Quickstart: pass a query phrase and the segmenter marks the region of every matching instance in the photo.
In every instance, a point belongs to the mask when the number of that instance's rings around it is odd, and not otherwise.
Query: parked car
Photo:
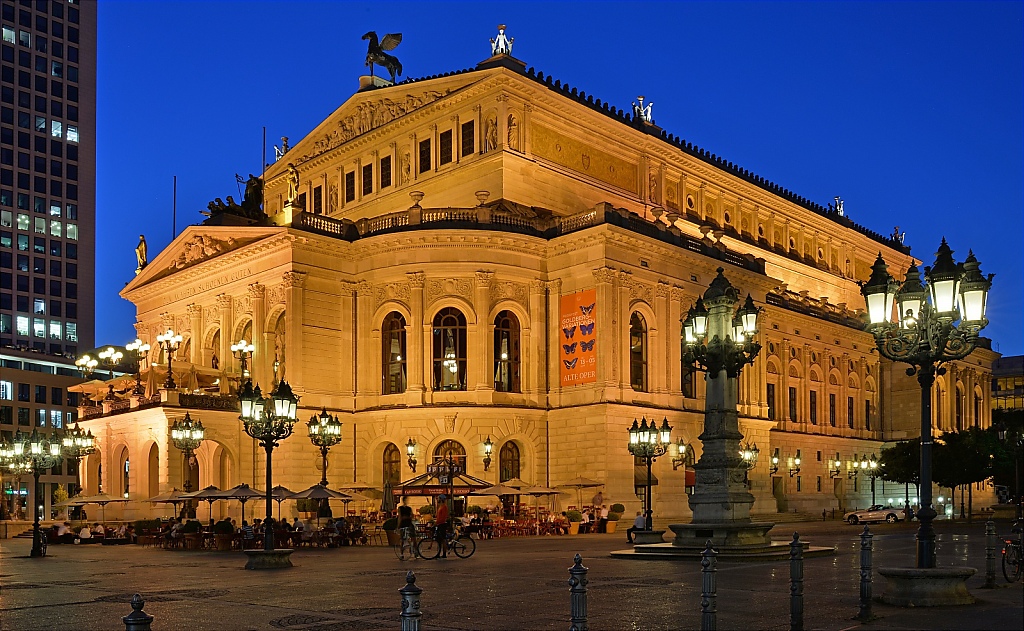
[[[890,506],[880,505],[874,505],[870,507],[871,508],[845,513],[844,518],[849,524],[853,524],[884,521],[888,523],[895,523],[900,521],[900,510]]]

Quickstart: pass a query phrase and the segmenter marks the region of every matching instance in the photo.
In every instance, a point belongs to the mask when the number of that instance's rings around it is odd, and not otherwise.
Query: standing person
[[[413,556],[419,555],[416,548],[417,542],[415,536],[415,525],[413,521],[413,515],[412,508],[407,505],[402,505],[398,507],[398,514],[397,529],[402,540],[402,545],[408,545]]]
[[[440,545],[442,558],[446,558],[448,550],[447,537],[449,526],[449,512],[445,495],[439,495],[438,498],[439,505],[436,512],[435,521],[435,536]]]
[[[637,531],[646,531],[646,521],[641,511],[637,511],[633,525],[626,531],[628,543],[633,543],[633,533]]]
[[[600,507],[598,527],[598,533],[606,533],[608,520],[609,510],[606,505],[602,504]]]

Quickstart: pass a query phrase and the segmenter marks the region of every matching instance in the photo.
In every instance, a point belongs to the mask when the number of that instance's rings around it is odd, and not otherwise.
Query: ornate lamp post
[[[917,515],[920,521],[917,537],[917,568],[935,568],[935,535],[932,525],[936,513],[932,506],[932,432],[931,391],[936,376],[946,373],[942,363],[964,358],[976,348],[979,331],[989,323],[985,316],[988,292],[994,275],[982,276],[977,258],[971,252],[962,265],[957,265],[944,238],[937,252],[934,266],[925,268],[926,290],[916,265],[911,265],[901,286],[890,275],[880,253],[873,266],[870,279],[862,288],[868,312],[868,331],[873,334],[880,353],[890,360],[909,364],[907,376],[917,375],[921,390],[921,470],[920,475],[921,503]],[[897,318],[892,319],[894,301],[897,307]]]
[[[326,474],[328,466],[328,455],[330,448],[342,441],[342,424],[336,416],[332,417],[323,407],[321,414],[312,416],[307,424],[309,438],[312,444],[320,449],[322,460],[322,478],[320,484],[326,488],[328,483]],[[331,517],[329,500],[325,498],[320,502],[319,516]]]
[[[87,376],[90,376],[98,365],[98,361],[87,354],[77,359],[75,363],[78,368]]]
[[[872,506],[876,504],[875,485],[878,464],[876,456],[872,454],[869,459],[867,455],[862,455],[860,463],[860,469],[868,475],[870,476],[871,480]]]
[[[231,345],[230,349],[233,355],[240,363],[241,378],[243,382],[250,377],[248,366],[248,360],[252,357],[255,347],[251,342],[247,342],[244,338]]]
[[[183,339],[180,334],[176,334],[170,327],[166,332],[158,335],[157,340],[162,350],[166,353],[167,361],[167,377],[164,384],[164,388],[171,389],[177,387],[173,378],[172,363],[172,355],[178,348]]]
[[[488,471],[491,464],[492,460],[491,456],[493,448],[493,443],[488,435],[483,444],[484,450],[484,454],[483,462],[485,471]]]
[[[755,443],[752,445],[748,443],[744,443],[740,449],[740,457],[746,469],[745,474],[745,481],[749,481],[746,473],[751,470],[756,466],[760,451]]]
[[[274,525],[272,509],[273,505],[272,450],[283,440],[291,435],[296,421],[296,413],[298,398],[294,396],[290,387],[284,380],[280,382],[269,400],[264,399],[258,385],[254,388],[249,380],[243,387],[239,395],[241,407],[240,419],[243,423],[245,432],[260,443],[266,452],[266,507],[264,551],[274,551]]]
[[[671,429],[666,418],[658,429],[656,421],[652,420],[649,426],[644,416],[639,426],[635,418],[629,430],[629,438],[628,449],[633,456],[644,459],[647,467],[647,481],[645,489],[645,529],[649,531],[653,530],[652,505],[652,464],[656,458],[666,453],[671,442]]]
[[[42,470],[57,466],[62,462],[61,441],[55,437],[48,438],[34,430],[29,437],[19,430],[13,438],[13,443],[9,446],[5,446],[2,450],[4,463],[9,470],[17,474],[31,472],[34,479],[34,490],[38,493],[40,475]],[[43,535],[40,529],[40,498],[36,497],[34,503],[33,542],[30,557],[44,557]]]
[[[744,538],[761,537],[768,543],[767,533],[772,524],[751,525],[749,514],[754,498],[747,487],[748,468],[741,455],[740,442],[744,437],[739,430],[737,403],[738,380],[743,367],[753,362],[761,347],[756,339],[760,311],[749,294],[739,310],[739,293],[725,277],[723,268],[718,268],[718,273],[704,294],[689,311],[683,323],[686,350],[683,361],[695,369],[706,372],[707,389],[704,430],[700,437],[704,447],[701,458],[694,466],[696,473],[696,490],[689,500],[694,515],[692,524],[673,529],[679,538],[684,537],[687,545],[702,543],[707,538],[700,534],[707,525],[716,525],[715,544],[724,545],[727,532],[750,528],[759,530]],[[771,471],[778,471],[777,452],[772,460]]]
[[[111,346],[98,353],[98,356],[100,360],[109,371],[110,380],[114,378],[113,368],[118,365],[123,357],[123,353],[122,353]]]
[[[148,343],[144,343],[141,339],[137,338],[124,347],[135,356],[137,364],[136,379],[136,385],[133,392],[137,397],[145,393],[141,380],[141,362],[147,355],[151,347]]]
[[[95,438],[90,431],[82,431],[76,422],[74,427],[66,430],[62,440],[64,454],[70,459],[74,459],[76,467],[76,487],[81,489],[81,480],[79,464],[80,459],[85,456],[95,452]]]
[[[412,472],[415,473],[417,465],[417,460],[415,456],[416,444],[415,440],[411,436],[406,445],[408,464]]]
[[[174,422],[170,429],[171,440],[174,446],[183,452],[186,469],[182,472],[183,482],[183,488],[186,493],[191,492],[191,473],[194,457],[194,451],[199,448],[205,437],[205,430],[200,420],[193,421],[187,411],[185,417]],[[191,501],[187,499],[185,508],[187,516],[193,516]]]

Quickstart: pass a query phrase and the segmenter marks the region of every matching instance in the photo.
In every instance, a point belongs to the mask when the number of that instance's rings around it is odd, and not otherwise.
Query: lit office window
[[[0,226],[7,227],[12,227],[13,223],[13,215],[11,211],[0,211]]]
[[[33,333],[34,337],[45,338],[45,320],[41,318],[33,318]]]
[[[70,124],[67,128],[67,134],[66,138],[68,142],[75,143],[79,143],[79,134],[78,127]]]
[[[77,324],[72,322],[66,322],[65,325],[65,337],[66,341],[71,342],[78,342],[77,333]]]
[[[29,318],[26,316],[17,316],[16,321],[17,334],[21,336],[29,336]]]
[[[34,232],[40,234],[46,234],[46,220],[40,217],[36,217],[34,223]]]
[[[46,303],[45,300],[36,298],[34,302],[33,314],[45,315],[46,311],[45,310]]]
[[[13,383],[9,381],[0,381],[0,399],[7,400],[13,400]]]
[[[57,220],[50,220],[50,236],[61,237],[62,235],[62,229],[63,225],[61,221]]]
[[[21,230],[27,231],[30,229],[30,225],[29,214],[19,213],[18,216],[18,229]]]
[[[35,116],[35,132],[46,133],[46,118],[41,116]]]
[[[60,217],[62,214],[62,209],[60,203],[52,203],[51,201],[50,208],[50,215]]]
[[[59,321],[50,320],[49,325],[49,335],[50,339],[55,340],[61,340],[62,336],[62,323]]]
[[[13,44],[16,43],[15,33],[13,29],[9,27],[4,26],[2,30],[3,34],[3,40],[4,42]]]
[[[51,427],[56,428],[62,428],[64,424],[63,411],[59,410],[51,410],[50,415]]]
[[[51,123],[51,136],[58,138],[63,137],[63,123],[54,119]]]
[[[66,235],[68,239],[74,240],[78,240],[78,234],[77,225],[68,223],[66,227]]]

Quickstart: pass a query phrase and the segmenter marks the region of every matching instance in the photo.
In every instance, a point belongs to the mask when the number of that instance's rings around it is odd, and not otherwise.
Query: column
[[[252,343],[255,348],[249,363],[249,369],[253,383],[270,383],[271,379],[267,372],[267,367],[273,362],[272,347],[267,346],[266,326],[267,312],[266,299],[266,286],[259,283],[251,283],[247,288],[252,307]]]
[[[651,392],[662,394],[669,392],[669,374],[667,358],[670,354],[670,350],[665,343],[666,339],[670,340],[674,337],[671,332],[673,330],[669,307],[670,284],[664,280],[659,280],[655,292],[655,309],[659,324],[658,329],[653,333],[649,331],[650,338],[649,347],[655,350],[655,365],[651,374],[657,377],[651,382]]]
[[[357,291],[357,284],[342,278],[339,282],[339,293],[338,306],[340,319],[339,346],[340,365],[349,368],[340,370],[337,385],[340,395],[343,399],[342,406],[348,409],[354,409],[355,405],[354,399],[355,395],[356,372],[358,368],[357,353],[355,345],[357,339],[361,337],[360,332],[367,330],[367,326],[364,322],[357,325],[355,310]]]
[[[411,286],[411,317],[407,327],[407,352],[408,356],[407,365],[408,374],[407,401],[409,405],[422,405],[423,397],[426,387],[424,369],[429,358],[427,356],[429,352],[424,343],[424,298],[425,276],[424,272],[411,272],[406,274]]]
[[[524,153],[528,157],[532,155],[531,136],[531,128],[530,124],[533,108],[531,103],[528,102],[523,104],[523,118],[521,126],[522,134],[522,145]]]
[[[667,350],[667,373],[669,381],[667,385],[667,391],[673,396],[682,396],[682,346],[682,313],[685,297],[682,287],[671,286],[668,308],[668,320],[665,338]]]
[[[548,339],[544,344],[548,368],[546,372],[548,381],[543,385],[548,395],[548,407],[556,407],[560,405],[561,386],[559,365],[560,359],[559,347],[561,334],[560,327],[560,320],[561,308],[560,303],[562,282],[560,278],[546,282],[547,292],[547,301],[549,316],[547,320]],[[598,380],[601,380],[601,365],[599,361],[598,366]],[[601,293],[599,289],[597,300],[601,301]],[[600,346],[596,352],[602,353]],[[600,329],[596,327],[598,331],[600,337]]]
[[[235,341],[231,339],[233,336],[233,300],[231,296],[223,293],[218,295],[216,299],[220,315],[220,348],[214,349],[217,354],[222,373],[226,372],[227,368],[230,364],[231,353],[230,346]],[[222,377],[222,384],[225,380]]]
[[[629,284],[632,280],[630,272],[619,270],[618,275],[618,284],[614,293],[616,298],[616,308],[614,312],[616,320],[612,324],[611,328],[613,349],[617,352],[620,379],[616,383],[618,400],[632,400],[632,389],[630,385],[630,371],[629,332],[631,313],[630,307]]]
[[[493,323],[490,319],[490,286],[495,273],[487,271],[479,271],[475,273],[474,296],[474,309],[476,313],[476,327],[470,327],[468,345],[473,351],[467,355],[468,368],[472,368],[475,362],[477,368],[469,373],[475,375],[475,385],[467,389],[482,391],[493,391],[493,376],[494,372],[493,355]],[[474,363],[474,354],[477,358]]]
[[[598,340],[597,349],[597,383],[599,387],[609,388],[617,385],[618,365],[618,357],[615,330],[617,318],[616,313],[615,279],[618,271],[611,267],[604,267],[593,270],[596,286],[597,311],[595,333]],[[560,343],[560,327],[556,326],[556,340]],[[556,370],[552,375],[556,376],[560,373]]]
[[[190,325],[190,355],[186,360],[197,365],[203,365],[202,354],[202,337],[203,333],[202,320],[202,307],[194,303],[189,303],[186,308]]]
[[[356,396],[364,398],[373,397],[379,394],[379,379],[374,368],[379,364],[376,355],[381,353],[372,343],[371,330],[381,325],[372,321],[375,309],[375,303],[372,284],[368,281],[362,280],[357,283],[356,294],[356,308],[355,329],[363,333],[357,336],[354,346],[356,359],[354,367],[355,380],[354,387]],[[367,405],[364,401],[361,405]],[[407,366],[409,362],[407,357]]]
[[[498,149],[503,151],[507,144],[508,130],[507,126],[508,120],[508,97],[503,93],[497,96],[496,100],[498,104],[497,109]]]
[[[520,344],[521,352],[520,357],[523,373],[521,377],[525,392],[535,404],[543,405],[543,397],[545,390],[545,385],[542,380],[547,359],[547,351],[545,338],[547,320],[546,289],[544,280],[535,279],[530,282],[529,308],[530,312],[529,345],[524,344],[525,340],[521,340]]]
[[[288,381],[292,386],[294,390],[301,391],[303,387],[303,373],[302,369],[303,353],[303,303],[304,285],[307,277],[306,273],[292,270],[283,274],[283,282],[285,297],[285,332],[285,357],[281,359],[285,372],[284,380]]]

